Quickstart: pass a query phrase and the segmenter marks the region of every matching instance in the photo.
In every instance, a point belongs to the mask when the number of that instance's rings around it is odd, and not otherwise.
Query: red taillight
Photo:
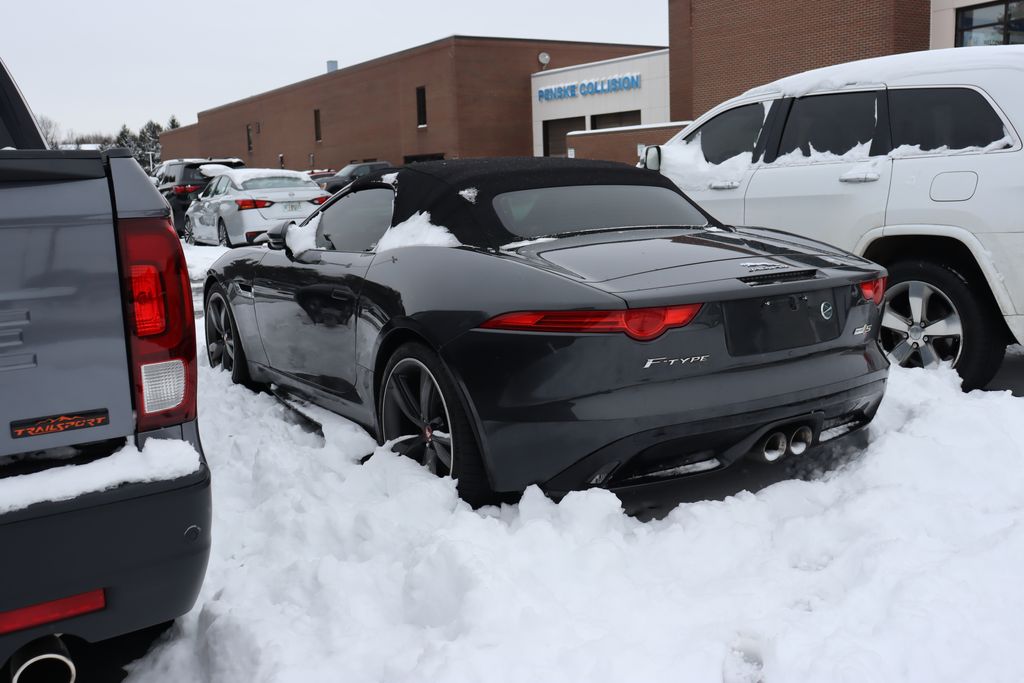
[[[317,205],[321,205],[327,201],[331,197],[327,196],[321,196],[310,200],[310,203]]]
[[[859,287],[862,295],[865,300],[872,301],[877,305],[881,304],[884,295],[887,279],[885,276],[877,279],[860,283]]]
[[[542,332],[594,333],[622,332],[637,340],[646,341],[656,338],[669,329],[686,326],[697,314],[703,304],[688,304],[676,306],[602,311],[548,311],[516,312],[499,315],[480,326],[485,329],[495,329]]]
[[[235,202],[239,210],[266,208],[271,206],[275,203],[269,200],[257,199],[237,199]]]
[[[164,304],[164,289],[159,271],[155,266],[148,264],[130,266],[131,297],[133,302],[135,332],[140,338],[161,333],[166,327],[166,312]]]
[[[176,194],[180,195],[187,194],[198,191],[203,188],[201,185],[191,184],[186,185],[179,185],[173,186],[172,191]]]
[[[190,283],[181,244],[171,223],[165,219],[140,218],[119,220],[118,225],[130,354],[137,430],[143,432],[196,419],[196,362],[195,327]]]
[[[105,609],[105,595],[102,588],[89,592],[0,613],[0,635],[22,630],[76,616]]]

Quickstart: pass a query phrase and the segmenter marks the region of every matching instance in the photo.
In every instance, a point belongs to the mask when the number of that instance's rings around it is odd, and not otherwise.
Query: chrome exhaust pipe
[[[808,450],[812,444],[814,437],[813,432],[810,427],[805,425],[797,428],[790,437],[789,442],[789,447],[791,454],[799,456]]]
[[[65,645],[59,636],[51,635],[33,641],[16,652],[10,659],[11,683],[74,683],[77,675],[76,668]]]
[[[761,453],[765,462],[773,462],[781,458],[787,453],[788,441],[786,435],[782,432],[775,432],[766,437],[762,446]]]

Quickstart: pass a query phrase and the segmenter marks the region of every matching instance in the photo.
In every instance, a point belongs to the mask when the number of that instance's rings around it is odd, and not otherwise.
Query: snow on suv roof
[[[957,72],[1005,68],[1024,70],[1024,46],[979,46],[920,51],[865,59],[821,68],[789,76],[747,91],[741,98],[779,93],[783,96],[798,97],[813,91],[834,90],[849,86],[912,81],[916,77]]]
[[[204,164],[198,168],[205,175],[212,178],[222,175],[227,175],[233,184],[240,187],[243,182],[257,178],[280,177],[291,177],[313,182],[307,172],[295,171],[282,169],[258,168],[233,168],[218,164]]]

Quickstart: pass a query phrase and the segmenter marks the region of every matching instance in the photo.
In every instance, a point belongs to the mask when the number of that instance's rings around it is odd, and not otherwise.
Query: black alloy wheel
[[[451,420],[446,401],[433,374],[419,359],[408,357],[400,360],[393,366],[384,386],[382,406],[382,424],[385,441],[397,440],[393,448],[395,452],[412,458],[438,476],[451,476],[453,469],[454,452],[451,435]]]
[[[384,372],[380,393],[378,418],[383,442],[392,442],[393,452],[412,458],[438,476],[450,476],[456,480],[459,496],[472,505],[477,506],[498,502],[498,498],[491,489],[477,442],[454,381],[436,353],[422,344],[408,343],[399,347],[390,358]]]
[[[225,291],[221,285],[215,284],[210,289],[204,309],[206,345],[210,367],[221,367],[231,374],[232,381],[253,388],[257,388],[251,379],[244,351],[240,342],[236,324]]]

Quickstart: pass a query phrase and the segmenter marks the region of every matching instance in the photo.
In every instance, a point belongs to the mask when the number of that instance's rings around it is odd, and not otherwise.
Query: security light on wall
[[[550,57],[549,53],[545,52],[540,52],[537,57],[538,61],[541,65],[543,70],[550,62],[551,57]]]

